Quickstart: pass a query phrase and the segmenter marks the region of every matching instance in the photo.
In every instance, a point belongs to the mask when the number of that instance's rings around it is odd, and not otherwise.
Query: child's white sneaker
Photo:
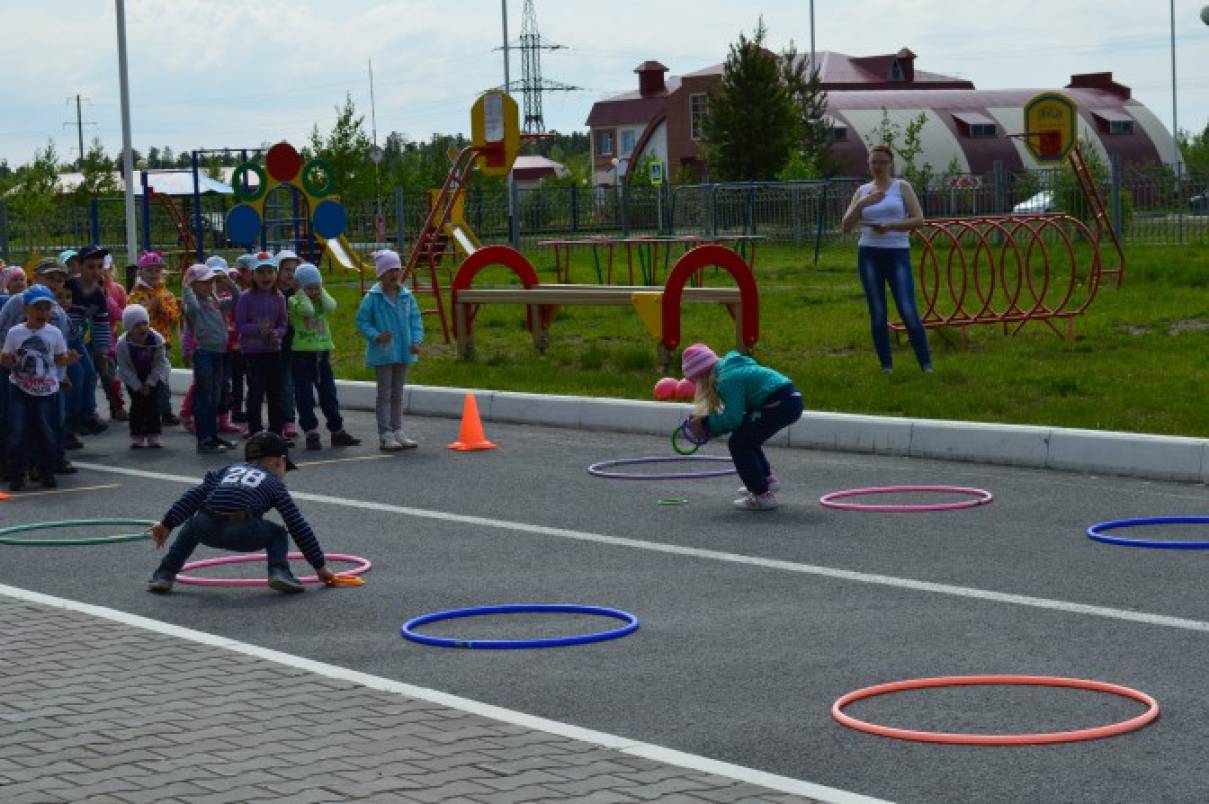
[[[394,432],[380,435],[380,451],[389,452],[399,451],[404,448],[396,440]]]
[[[735,500],[733,504],[737,509],[754,511],[759,510],[771,510],[777,508],[778,504],[774,492],[770,491],[763,494],[757,495],[749,493]]]
[[[412,449],[418,447],[418,442],[408,437],[401,429],[393,433],[392,436],[395,441],[401,449]]]

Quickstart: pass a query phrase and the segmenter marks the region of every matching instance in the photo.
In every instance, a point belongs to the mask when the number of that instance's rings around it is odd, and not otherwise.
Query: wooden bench
[[[663,292],[661,286],[634,286],[542,284],[531,288],[518,287],[498,288],[470,288],[458,291],[454,303],[454,322],[458,356],[469,357],[473,354],[471,322],[479,305],[498,303],[522,304],[527,307],[535,348],[544,352],[549,342],[548,330],[553,310],[543,316],[543,309],[565,306],[602,305],[633,306],[635,294],[659,294]],[[688,287],[683,289],[682,302],[718,303],[727,307],[735,321],[736,349],[747,351],[742,336],[742,303],[739,289],[735,287]],[[660,344],[660,360],[666,364],[668,359],[665,349]]]

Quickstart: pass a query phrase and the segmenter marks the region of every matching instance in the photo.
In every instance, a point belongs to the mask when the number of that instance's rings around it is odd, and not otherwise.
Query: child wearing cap
[[[81,435],[94,435],[105,431],[108,426],[98,415],[96,409],[96,389],[98,378],[108,372],[111,334],[108,297],[103,286],[103,261],[109,252],[92,244],[81,248],[77,254],[79,262],[79,273],[68,280],[67,287],[70,292],[70,301],[67,310],[73,326],[73,337],[68,338],[69,347],[81,352],[81,358],[74,366],[73,386],[67,391],[67,428]]]
[[[54,423],[59,414],[58,399],[60,380],[59,369],[75,362],[79,355],[69,350],[60,330],[49,322],[56,302],[50,288],[38,285],[27,289],[20,297],[26,320],[13,326],[7,331],[0,349],[0,364],[9,374],[8,402],[5,421],[10,489],[19,492],[24,486],[28,468],[35,468],[43,488],[56,487],[55,468],[59,455]]]
[[[234,323],[234,310],[231,311],[230,319],[232,336],[230,342],[231,413],[230,421],[236,424],[246,423],[245,398],[246,375],[243,354],[239,346],[239,335]],[[235,263],[231,268],[241,293],[251,289],[256,259],[255,254],[244,254],[237,258]],[[233,431],[238,432],[241,428],[233,427]]]
[[[356,316],[358,329],[367,342],[366,363],[376,371],[376,412],[381,451],[392,451],[416,447],[417,443],[403,432],[401,418],[402,392],[410,365],[416,362],[424,336],[422,314],[411,292],[401,285],[402,264],[398,254],[390,249],[374,253],[377,282],[363,299]]]
[[[110,420],[127,421],[127,415],[121,389],[122,384],[116,373],[116,361],[117,329],[127,302],[127,293],[122,284],[114,279],[114,264],[111,255],[107,255],[103,262],[102,286],[106,295],[110,324],[110,339],[106,371],[100,374],[103,388],[110,408]]]
[[[248,386],[246,410],[248,423],[245,430],[250,436],[262,430],[261,404],[268,398],[268,429],[277,434],[283,433],[284,410],[281,397],[283,389],[281,351],[287,325],[286,300],[276,288],[276,262],[268,252],[258,253],[253,287],[240,295],[235,308],[235,325],[239,333],[240,348],[243,355]]]
[[[148,530],[157,548],[163,547],[174,527],[184,525],[148,583],[148,591],[163,594],[170,592],[176,577],[198,545],[240,552],[266,551],[268,585],[278,591],[288,593],[303,592],[305,586],[291,573],[288,562],[288,536],[292,539],[324,583],[331,583],[335,575],[325,564],[324,554],[314,533],[297,508],[284,483],[285,473],[294,467],[288,456],[288,442],[277,433],[260,432],[250,438],[245,447],[245,461],[208,472],[202,483],[184,494],[158,523]],[[286,527],[262,518],[272,508],[281,515]]]
[[[298,412],[308,450],[321,450],[321,440],[314,408],[314,391],[318,390],[319,404],[324,414],[333,447],[355,446],[362,443],[344,430],[331,363],[331,351],[334,345],[329,320],[337,305],[335,300],[323,287],[319,268],[309,263],[304,263],[296,271],[296,281],[302,292],[294,294],[288,301],[289,319],[295,332],[291,365]]]
[[[235,297],[229,293],[222,299],[215,294],[215,281],[221,281],[228,290],[236,289],[225,270],[217,271],[208,265],[196,264],[189,268],[184,278],[182,294],[186,319],[197,342],[193,357],[193,410],[198,452],[204,454],[221,452],[236,445],[219,438],[218,432],[219,409],[221,404],[223,363],[228,339],[226,312],[235,305]]]
[[[234,399],[234,359],[238,350],[238,335],[234,327],[234,307],[241,292],[237,265],[229,265],[220,257],[212,257],[207,262],[216,272],[215,290],[220,299],[230,299],[230,304],[225,308],[224,319],[227,331],[227,342],[221,363],[222,371],[218,426],[219,437],[225,434],[241,432],[242,428],[231,422],[232,413],[242,407],[242,376],[240,377],[239,400]],[[220,269],[226,278],[217,276]]]
[[[27,277],[22,267],[18,266],[6,266],[0,273],[0,304],[7,302],[8,298],[21,294],[27,289],[28,285]]]
[[[284,426],[283,434],[288,438],[295,438],[298,434],[296,423],[297,419],[297,403],[292,372],[289,369],[295,331],[293,324],[287,319],[287,329],[282,344],[282,359],[287,368],[283,373],[282,395]],[[296,253],[290,250],[283,249],[275,255],[277,266],[277,289],[288,302],[295,294],[297,287],[295,273],[301,262]]]
[[[804,410],[801,394],[789,378],[756,362],[752,357],[733,350],[720,359],[707,345],[698,343],[685,348],[682,358],[683,376],[696,384],[695,409],[689,426],[699,437],[731,432],[728,445],[735,467],[743,482],[742,495],[733,505],[742,510],[768,510],[778,507],[775,492],[780,485],[762,449],[762,444],[778,431],[798,420]]]
[[[172,349],[174,332],[181,318],[181,310],[175,295],[166,287],[163,278],[165,268],[162,255],[158,252],[150,251],[143,254],[138,261],[138,277],[128,298],[129,302],[143,305],[149,314],[151,327],[162,337],[170,355]],[[158,404],[162,423],[168,425],[179,425],[181,420],[172,412],[170,385],[166,381],[159,392]]]
[[[160,389],[167,384],[171,370],[166,343],[162,336],[150,327],[150,318],[147,310],[140,304],[130,304],[123,312],[122,321],[124,333],[119,340],[116,352],[119,378],[127,387],[131,400],[129,424],[132,449],[159,448],[162,428],[159,401]]]

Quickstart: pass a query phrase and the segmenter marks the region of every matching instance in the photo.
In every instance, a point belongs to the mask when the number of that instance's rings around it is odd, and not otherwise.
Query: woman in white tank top
[[[872,337],[883,372],[892,372],[892,356],[888,329],[885,287],[889,285],[920,366],[926,373],[933,371],[926,333],[916,309],[909,243],[910,231],[922,224],[924,216],[915,193],[909,182],[892,177],[893,154],[888,145],[877,145],[870,149],[869,162],[872,181],[858,188],[842,220],[843,232],[848,233],[860,224],[861,232],[858,247],[858,270],[868,304]]]

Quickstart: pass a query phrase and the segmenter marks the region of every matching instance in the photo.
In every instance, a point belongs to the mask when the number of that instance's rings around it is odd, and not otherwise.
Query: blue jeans
[[[282,350],[285,366],[281,378],[281,401],[283,418],[287,422],[295,422],[297,418],[297,406],[295,394],[295,384],[293,374],[290,368],[292,357],[292,350]]]
[[[68,348],[77,351],[80,355],[80,359],[66,370],[73,387],[66,393],[66,419],[73,426],[96,417],[96,398],[97,376],[92,355],[81,342],[68,343]]]
[[[921,368],[930,368],[931,360],[926,334],[916,307],[909,248],[887,248],[863,246],[858,248],[858,271],[868,304],[872,338],[882,369],[892,368],[892,359],[888,326],[885,285],[889,284],[900,316],[904,324]]]
[[[730,435],[728,446],[736,469],[746,488],[754,494],[762,494],[768,491],[768,478],[773,473],[761,446],[775,433],[799,419],[803,411],[803,401],[800,393],[792,383],[773,392],[760,406],[746,414],[741,424]]]
[[[22,477],[31,465],[42,474],[52,473],[59,459],[58,443],[55,436],[54,423],[59,411],[60,393],[43,396],[34,396],[14,387],[8,391],[8,424],[7,437],[10,478]]]
[[[342,417],[340,413],[336,386],[330,360],[330,351],[319,352],[303,351],[291,353],[291,366],[300,424],[303,431],[308,433],[318,429],[318,420],[314,411],[314,392],[317,388],[319,404],[326,420],[327,429],[333,434],[343,429]]]
[[[194,382],[193,411],[198,445],[215,440],[218,435],[217,425],[222,394],[223,366],[225,354],[197,349],[193,354],[193,372]]]
[[[238,552],[253,552],[266,550],[268,568],[288,567],[288,532],[282,525],[261,519],[251,519],[235,523],[230,523],[200,511],[188,520],[178,533],[157,571],[173,576],[179,573],[198,545],[203,544],[210,547]]]

